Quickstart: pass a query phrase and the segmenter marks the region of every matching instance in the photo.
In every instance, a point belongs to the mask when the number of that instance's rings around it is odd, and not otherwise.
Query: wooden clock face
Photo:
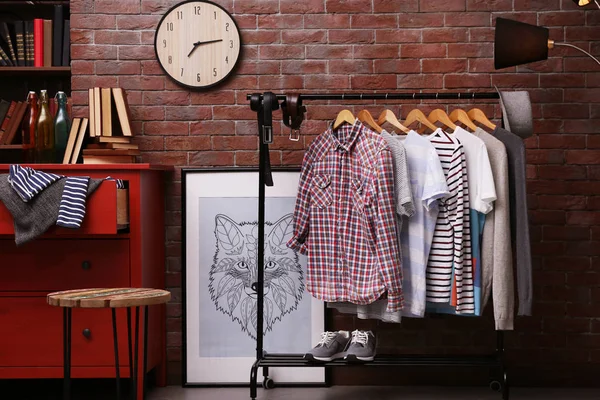
[[[216,85],[227,78],[233,71],[240,57],[241,47],[241,37],[237,25],[229,13],[220,6],[208,1],[186,1],[176,5],[166,12],[158,25],[155,37],[155,49],[158,61],[165,72],[180,85],[190,88],[197,89],[209,88]]]

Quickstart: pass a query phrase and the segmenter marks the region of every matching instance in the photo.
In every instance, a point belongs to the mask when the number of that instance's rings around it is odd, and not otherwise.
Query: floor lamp
[[[558,46],[571,47],[587,55],[600,65],[600,61],[595,57],[585,50],[571,44],[557,42],[549,39],[549,30],[544,27],[540,27],[508,19],[500,18],[496,18],[494,61],[495,69],[500,69],[548,59],[548,50]],[[574,0],[577,4],[582,5],[589,4],[590,0]]]

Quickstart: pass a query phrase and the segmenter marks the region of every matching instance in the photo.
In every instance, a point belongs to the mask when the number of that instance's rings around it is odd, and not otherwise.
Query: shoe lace
[[[323,346],[328,347],[335,338],[337,333],[333,332],[324,332],[322,333],[321,334],[321,338],[317,345],[318,346]]]
[[[367,345],[369,338],[367,333],[363,331],[356,330],[352,332],[352,337],[351,344],[355,344],[356,343],[362,345],[363,347]]]

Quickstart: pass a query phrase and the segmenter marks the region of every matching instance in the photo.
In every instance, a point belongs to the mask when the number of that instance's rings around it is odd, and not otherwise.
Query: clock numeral
[[[226,62],[228,65],[228,55],[226,58]]]
[[[184,68],[181,68],[181,76],[183,76],[184,70]]]
[[[197,73],[197,82],[200,82],[201,80],[200,73]]]
[[[230,44],[229,48],[233,48],[234,46],[234,41],[232,40],[228,41],[230,42]]]
[[[200,15],[201,13],[201,6],[194,6],[194,11],[195,15]]]
[[[172,64],[172,56],[168,56],[168,63],[171,64]]]
[[[231,24],[227,23],[226,24],[226,30],[228,33],[229,29],[229,25]]]
[[[216,78],[217,74],[217,68],[213,68],[213,76],[215,76]]]
[[[163,48],[166,48],[167,44],[167,42],[165,38],[163,41]]]
[[[177,18],[178,20],[183,19],[183,12],[181,11],[177,11]]]
[[[173,22],[169,22],[166,24],[167,30],[168,31],[172,31],[174,30],[174,26]]]
[[[217,19],[217,13],[218,12],[214,11],[214,19]]]

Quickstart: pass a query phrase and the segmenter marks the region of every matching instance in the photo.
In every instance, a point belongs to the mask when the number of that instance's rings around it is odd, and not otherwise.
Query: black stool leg
[[[149,307],[146,305],[144,308],[144,330],[143,347],[143,369],[141,374],[143,382],[143,399],[147,398],[146,397],[146,379],[147,363],[148,341],[148,313]]]
[[[72,311],[70,307],[65,307],[63,310],[63,352],[64,350],[63,359],[64,372],[63,387],[63,400],[71,400],[71,373],[70,375],[71,365],[71,311]]]
[[[138,375],[139,371],[138,372],[139,348],[139,322],[140,307],[136,305],[135,320],[135,334],[134,357],[134,368],[133,383],[134,387],[133,394],[133,400],[137,400],[138,379]]]
[[[120,375],[120,373],[118,347],[117,320],[116,319],[116,309],[111,307],[114,342],[115,362],[116,380],[117,400],[121,399]]]
[[[127,314],[128,336],[128,347],[129,365],[130,379],[131,385],[131,389],[130,393],[133,394],[133,380],[134,376],[133,371],[133,366],[132,343],[132,329],[131,312],[131,308],[127,307]]]

